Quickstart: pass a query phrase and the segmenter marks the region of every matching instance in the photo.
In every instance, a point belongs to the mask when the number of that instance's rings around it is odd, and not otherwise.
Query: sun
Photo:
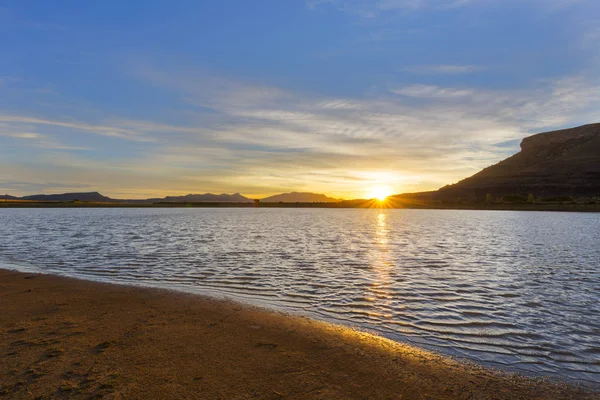
[[[373,187],[370,191],[368,195],[369,198],[374,198],[380,201],[385,201],[388,196],[392,193],[390,188],[386,186],[376,186],[378,187]]]

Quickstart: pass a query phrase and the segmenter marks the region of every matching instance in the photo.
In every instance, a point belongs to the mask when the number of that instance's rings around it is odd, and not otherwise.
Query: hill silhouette
[[[22,200],[45,201],[73,201],[75,200],[93,202],[109,202],[113,200],[108,197],[104,196],[97,192],[82,192],[80,193],[75,193],[53,194],[48,195],[44,194],[40,194],[21,197]]]
[[[459,198],[472,201],[485,199],[488,195],[495,199],[503,196],[514,195],[542,197],[547,198],[563,196],[576,197],[593,197],[600,196],[600,123],[554,131],[533,135],[522,140],[520,152],[465,179],[454,184],[443,187],[436,191],[398,195],[396,197],[411,197],[426,200],[455,200]]]
[[[202,202],[218,202],[241,203],[250,203],[254,201],[240,194],[241,193],[229,194],[218,194],[206,193],[204,194],[190,194],[183,196],[168,196],[162,199],[150,199],[150,200],[166,202],[183,202],[187,203]]]
[[[289,202],[314,203],[324,203],[337,202],[341,200],[333,198],[327,196],[323,194],[319,194],[307,192],[292,192],[290,193],[284,193],[268,197],[260,200],[264,203]]]

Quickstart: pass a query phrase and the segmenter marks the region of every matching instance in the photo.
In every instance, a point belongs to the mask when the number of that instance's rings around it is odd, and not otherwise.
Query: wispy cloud
[[[449,65],[427,65],[413,66],[402,68],[401,71],[408,72],[416,74],[429,75],[443,75],[447,74],[451,75],[458,74],[465,74],[482,71],[486,69],[486,68],[482,66],[472,65]]]
[[[477,3],[490,3],[496,0],[376,0],[372,1],[364,0],[310,0],[306,2],[309,9],[317,9],[321,7],[332,7],[339,11],[355,15],[361,18],[372,19],[383,16],[389,16],[389,13],[401,13],[399,14],[427,11],[444,11],[456,9]]]
[[[417,84],[396,88],[391,88],[390,91],[396,94],[410,97],[440,99],[453,99],[461,97],[473,96],[475,92],[469,89],[459,89],[430,85]]]
[[[407,9],[421,9],[425,8],[444,9],[455,8],[465,6],[477,2],[481,3],[483,0],[380,0],[375,2],[376,7],[382,10]]]
[[[153,141],[151,137],[144,136],[142,131],[123,127],[111,126],[95,125],[76,121],[72,122],[46,119],[34,117],[14,115],[0,115],[0,123],[11,124],[11,126],[4,128],[19,132],[23,127],[23,125],[30,126],[46,125],[58,127],[76,131],[81,131],[85,132],[137,141]]]
[[[21,139],[38,139],[42,136],[41,135],[37,133],[23,132],[13,132],[7,133],[0,131],[0,136],[2,136]]]
[[[0,123],[0,137],[10,138],[16,140],[15,145],[45,149],[62,150],[89,150],[89,147],[67,145],[60,142],[54,138],[48,135],[44,135],[37,132],[33,132],[16,130],[15,127],[7,123]]]
[[[66,183],[58,181],[54,182],[21,181],[10,179],[0,179],[0,192],[35,194],[43,193],[47,190],[54,191],[54,193],[66,191],[80,190],[86,188],[92,190],[92,188],[87,184],[82,182],[78,183]]]
[[[365,0],[308,0],[306,3],[309,8],[314,9],[320,6],[332,6],[339,10],[348,12],[367,17],[372,17],[380,15],[387,11],[429,11],[436,10],[440,11],[456,9],[469,6],[473,7],[478,6],[503,5],[525,4],[520,0],[375,0],[371,1]],[[596,0],[531,0],[527,3],[546,10],[555,11],[585,3],[592,3]]]

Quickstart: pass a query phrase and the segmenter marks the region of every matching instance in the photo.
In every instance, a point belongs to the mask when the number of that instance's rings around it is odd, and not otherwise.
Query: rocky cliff
[[[455,184],[446,186],[431,194],[437,199],[447,199],[459,197],[465,199],[484,198],[488,193],[495,197],[513,194],[527,195],[532,194],[536,197],[569,196],[578,197],[587,197],[600,196],[600,123],[538,134],[523,139],[520,152],[474,175]]]

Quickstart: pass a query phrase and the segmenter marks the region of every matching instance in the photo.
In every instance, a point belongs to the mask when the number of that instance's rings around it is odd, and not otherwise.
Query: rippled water
[[[371,330],[393,339],[410,342],[451,355],[469,358],[484,364],[534,374],[554,375],[598,384],[600,376],[600,214],[523,212],[343,209],[178,209],[0,209],[0,265],[26,270],[49,272],[91,279],[169,287],[203,293],[216,292]]]

